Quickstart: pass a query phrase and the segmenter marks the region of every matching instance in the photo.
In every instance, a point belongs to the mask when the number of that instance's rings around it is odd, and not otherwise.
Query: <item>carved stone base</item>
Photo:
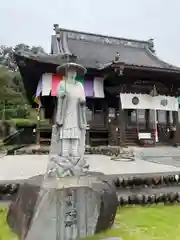
[[[10,227],[18,236],[21,240],[37,239],[41,240],[52,239],[52,240],[61,239],[66,240],[84,237],[103,231],[112,226],[116,214],[117,206],[117,198],[115,188],[109,183],[99,179],[95,176],[81,177],[82,178],[74,177],[63,178],[62,180],[54,181],[49,180],[42,184],[43,176],[37,176],[32,178],[26,183],[20,186],[16,199],[12,203],[9,210],[7,220]]]

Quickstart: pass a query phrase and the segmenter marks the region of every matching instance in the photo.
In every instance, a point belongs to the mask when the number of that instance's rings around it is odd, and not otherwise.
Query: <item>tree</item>
[[[41,53],[45,53],[44,49],[40,46],[33,46],[31,47],[25,44],[21,43],[13,47],[9,47],[4,45],[0,45],[0,110],[5,108],[5,107],[10,105],[14,109],[18,106],[23,108],[27,105],[27,101],[23,83],[20,73],[19,73],[17,65],[14,58],[14,52],[22,51],[31,52],[36,54]]]
[[[19,72],[15,72],[11,71],[4,67],[1,67],[0,70],[0,119],[2,120],[14,118],[24,118],[28,117],[31,111],[30,105],[29,107],[28,105],[28,101],[27,101],[25,92],[21,77]]]
[[[15,62],[14,57],[13,49],[12,47],[8,47],[4,45],[1,45],[0,48],[0,65],[7,67],[7,68],[12,70],[13,71],[17,71],[17,66]]]
[[[32,52],[36,54],[39,53],[45,53],[44,49],[40,46],[32,46],[31,51]]]
[[[21,78],[20,77],[19,73],[15,73],[6,69],[7,68],[1,67],[0,70],[0,103],[13,104],[19,104],[21,105],[27,103]]]
[[[30,51],[30,46],[23,43],[21,43],[19,44],[14,47],[14,51],[16,52],[21,51]]]
[[[44,49],[40,46],[34,46],[30,47],[30,46],[23,43],[20,43],[13,48],[13,47],[9,47],[4,45],[0,45],[0,65],[4,66],[13,71],[18,71],[18,68],[16,63],[14,59],[14,52],[16,52],[23,51],[32,53],[36,54],[41,53],[45,53]]]

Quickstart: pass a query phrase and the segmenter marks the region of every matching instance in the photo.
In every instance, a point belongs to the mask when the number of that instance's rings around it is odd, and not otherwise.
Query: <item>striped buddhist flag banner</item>
[[[94,80],[93,88],[94,90],[94,97],[97,98],[102,98],[106,97],[104,95],[104,78],[100,77],[95,77]]]
[[[77,82],[78,81],[83,84],[81,85],[84,85],[84,78],[78,76],[75,78]]]
[[[178,98],[178,103],[180,106],[180,95]]]
[[[93,79],[87,79],[89,78],[85,79],[84,86],[85,93],[86,97],[93,97],[94,96],[93,85]]]
[[[52,78],[52,83],[51,92],[51,96],[56,96],[56,93],[58,85],[63,78],[63,76],[59,75],[53,75]]]
[[[51,91],[52,81],[52,74],[48,73],[44,74],[42,76],[42,96],[47,96],[49,95]]]
[[[35,102],[40,105],[40,96],[42,89],[42,78],[41,78],[38,83],[38,86],[37,87],[35,96],[34,101]]]
[[[40,98],[40,95],[45,96],[49,96],[51,92],[51,96],[56,96],[56,93],[58,85],[63,79],[63,76],[57,74],[53,74],[47,73],[49,74],[43,74],[38,84],[34,101],[38,103]],[[93,78],[95,79],[88,77],[83,78],[81,77],[76,77],[76,81],[77,81],[81,82],[84,87],[86,97],[93,97],[100,98],[104,98],[104,79],[102,78]]]
[[[84,87],[85,95],[87,97],[93,97],[93,79],[86,77],[84,78],[80,77],[76,77],[76,81],[77,81],[81,82]]]

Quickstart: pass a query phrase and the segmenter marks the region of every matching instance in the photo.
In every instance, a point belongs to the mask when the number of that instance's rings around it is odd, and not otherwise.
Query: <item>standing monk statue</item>
[[[85,94],[83,86],[80,82],[76,81],[76,76],[85,74],[86,70],[83,66],[73,63],[67,63],[58,67],[58,72],[64,76],[64,80],[60,82],[57,91],[57,106],[56,117],[52,132],[52,138],[49,162],[47,171],[42,182],[39,183],[37,179],[30,180],[23,192],[20,191],[14,205],[17,210],[15,212],[15,225],[12,217],[9,217],[9,223],[18,234],[22,240],[75,240],[87,237],[111,227],[114,220],[117,208],[117,197],[114,187],[106,181],[100,179],[96,173],[94,176],[90,173],[87,173],[88,167],[84,159],[86,120],[86,115]],[[29,191],[28,200],[26,196]]]
[[[85,173],[88,168],[84,160],[85,144],[86,120],[86,101],[84,88],[82,84],[78,81],[76,79],[77,76],[82,76],[86,73],[86,69],[81,65],[74,63],[66,63],[59,66],[57,70],[60,74],[64,76],[63,80],[59,84],[57,90],[57,109],[54,128],[53,126],[50,163],[54,163],[49,169],[51,173],[55,172],[57,177],[61,177],[75,175],[81,175]]]

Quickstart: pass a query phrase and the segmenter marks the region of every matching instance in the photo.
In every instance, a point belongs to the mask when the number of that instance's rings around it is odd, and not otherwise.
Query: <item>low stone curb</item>
[[[119,159],[124,158],[129,159],[127,158],[134,159],[134,154],[131,148],[112,147],[105,146],[103,147],[86,147],[85,154],[97,154],[109,156],[118,158]],[[30,155],[44,155],[49,154],[49,148],[42,147],[38,148],[34,147],[36,148],[23,148],[15,150],[14,153],[16,155],[25,155],[23,154]]]
[[[136,204],[146,205],[156,203],[180,203],[180,173],[168,173],[166,174],[141,174],[132,176],[130,175],[110,176],[102,175],[98,177],[102,178],[104,182],[105,181],[111,182],[116,188],[117,193],[118,197],[118,201],[120,206]],[[0,183],[0,200],[3,201],[12,200],[16,195],[18,191],[19,187],[21,183],[13,183],[7,182],[9,183]]]

